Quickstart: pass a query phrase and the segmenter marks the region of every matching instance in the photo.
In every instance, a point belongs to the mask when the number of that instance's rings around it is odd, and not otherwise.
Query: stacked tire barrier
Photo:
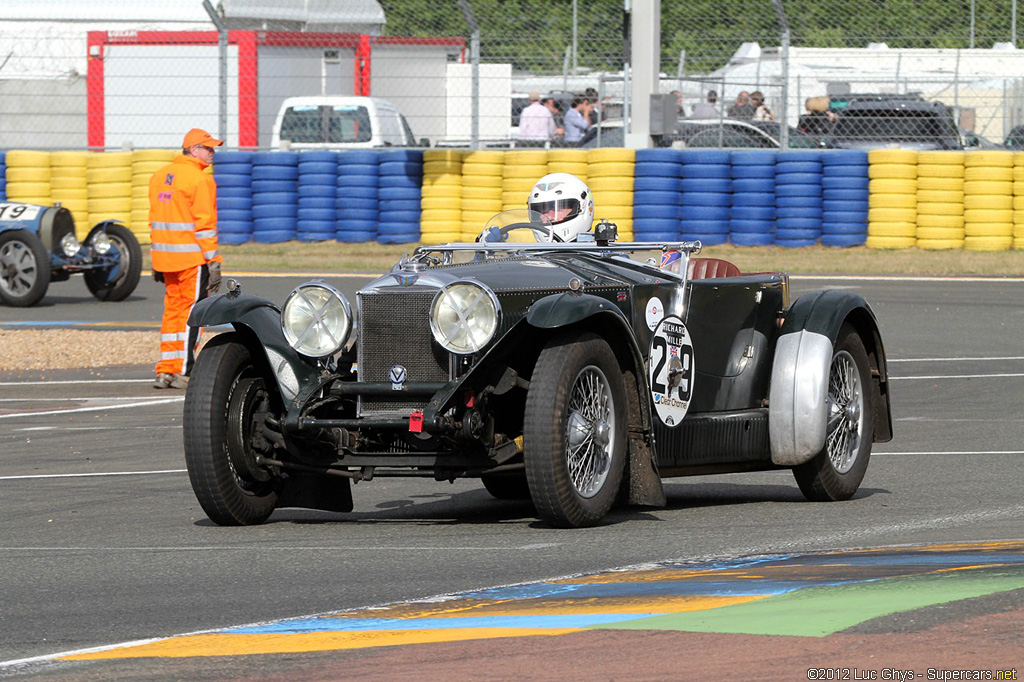
[[[86,175],[87,163],[89,152],[81,151],[59,151],[50,153],[50,199],[55,204],[60,203],[62,207],[67,208],[72,214],[75,224],[76,237],[80,240],[84,240],[90,229],[88,206],[88,185]]]
[[[133,152],[102,152],[88,155],[86,177],[88,185],[88,224],[93,225],[108,220],[116,220],[130,228],[132,220],[133,179],[132,160]],[[144,233],[147,244],[149,239],[148,228]]]
[[[867,237],[869,210],[869,165],[867,152],[856,150],[837,150],[822,154],[822,219],[821,242],[824,246],[841,248],[864,245]]]
[[[464,242],[473,242],[483,229],[486,221],[502,210],[502,191],[504,164],[504,153],[497,151],[472,151],[463,156],[463,177],[461,195],[461,237]]]
[[[684,240],[699,240],[706,246],[721,244],[728,242],[732,209],[732,175],[731,152],[727,150],[694,149],[683,151],[682,197],[681,203],[680,238]]]
[[[729,241],[733,244],[743,246],[756,246],[773,245],[775,238],[775,180],[777,153],[773,151],[732,151],[731,158],[732,202],[729,225]]]
[[[1014,191],[1014,214],[1013,249],[1024,249],[1024,152],[1015,152],[1013,172],[1014,181],[1013,185]]]
[[[918,153],[917,166],[916,244],[919,248],[932,250],[964,248],[964,153],[951,151],[923,151]]]
[[[340,242],[353,243],[376,241],[377,235],[377,227],[379,219],[379,154],[368,150],[349,150],[341,153],[338,158],[336,195],[337,221],[335,227],[335,239]]]
[[[338,160],[338,152],[330,151],[312,151],[299,154],[298,169],[296,238],[306,242],[333,240],[337,221],[336,196]]]
[[[1005,152],[971,151],[965,154],[964,195],[964,248],[968,250],[986,251],[1010,249],[1013,242],[1013,155]]]
[[[437,150],[424,150],[423,183],[421,191],[421,208],[420,241],[426,244],[435,244],[462,241],[461,223],[462,219],[462,192],[463,152],[459,150]]]
[[[512,151],[505,154],[502,175],[502,210],[526,209],[530,191],[539,179],[548,173],[548,150],[536,150]]]
[[[253,223],[252,240],[261,243],[275,243],[294,240],[297,236],[296,224],[298,216],[298,169],[299,153],[291,152],[267,152],[255,154],[253,158],[252,179],[253,202],[252,207]]]
[[[150,244],[149,211],[149,182],[154,173],[171,162],[179,152],[174,150],[158,149],[138,150],[132,153],[132,197],[130,229],[142,244]],[[218,215],[218,228],[221,220]],[[218,214],[220,208],[218,202]]]
[[[673,149],[637,149],[633,193],[633,239],[637,241],[671,241],[679,238],[680,205],[683,167],[681,151]]]
[[[387,244],[418,242],[420,238],[419,227],[420,219],[421,191],[423,176],[423,152],[419,150],[395,150],[382,152],[380,167],[380,216],[378,226],[378,241]]]
[[[548,160],[546,173],[568,173],[577,176],[586,183],[588,170],[587,157],[587,151],[583,149],[549,149],[547,155]]]
[[[890,249],[910,248],[916,245],[917,191],[917,152],[911,150],[884,149],[869,151],[869,186],[870,190],[868,236],[865,243],[869,248]]]
[[[779,155],[776,165],[776,245],[789,248],[800,248],[816,244],[821,239],[823,218],[822,153],[817,151],[791,151]]]
[[[253,153],[238,151],[225,151],[215,153],[214,174],[217,185],[219,244],[236,245],[248,242],[252,237],[253,214],[253,192],[252,187]],[[333,190],[330,196],[333,201]]]
[[[595,223],[605,219],[616,224],[618,228],[618,238],[621,242],[634,240],[633,222],[634,200],[633,194],[635,163],[635,149],[600,148],[589,150],[587,154],[588,165],[587,176],[587,183],[594,195],[595,209]]]
[[[6,160],[7,151],[0,151],[0,201],[7,201],[7,195],[6,188],[7,182],[6,177],[7,173]]]
[[[49,205],[51,201],[50,170],[50,153],[31,150],[9,150],[6,156],[6,168],[5,173],[7,197],[9,201],[36,204]]]

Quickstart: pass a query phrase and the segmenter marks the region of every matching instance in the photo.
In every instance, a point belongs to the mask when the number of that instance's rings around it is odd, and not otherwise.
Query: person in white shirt
[[[693,107],[690,118],[695,119],[714,119],[719,118],[719,112],[716,107],[717,99],[717,92],[711,89],[706,96],[707,102],[695,104]]]
[[[517,140],[528,142],[549,142],[555,137],[557,129],[552,112],[548,106],[541,102],[539,94],[532,91],[529,96],[531,104],[521,111]]]

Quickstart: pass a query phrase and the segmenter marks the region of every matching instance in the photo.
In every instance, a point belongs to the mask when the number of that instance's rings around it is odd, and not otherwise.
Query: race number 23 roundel
[[[676,426],[681,422],[689,407],[694,385],[694,354],[690,336],[681,319],[673,315],[661,320],[654,332],[651,344],[649,378],[649,384],[655,409],[659,419],[668,426]]]

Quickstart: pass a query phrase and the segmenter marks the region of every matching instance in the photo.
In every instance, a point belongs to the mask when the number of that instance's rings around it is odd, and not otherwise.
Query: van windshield
[[[295,143],[339,143],[370,142],[372,137],[370,117],[366,107],[347,105],[341,106],[312,105],[291,107],[286,110],[282,119],[280,138]]]

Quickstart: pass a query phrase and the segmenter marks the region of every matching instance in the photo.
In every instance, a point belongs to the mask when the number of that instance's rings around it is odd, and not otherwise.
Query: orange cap
[[[212,137],[207,131],[197,128],[193,128],[187,132],[184,138],[182,148],[187,149],[193,146],[199,145],[211,147],[219,146],[223,145],[223,141]]]

